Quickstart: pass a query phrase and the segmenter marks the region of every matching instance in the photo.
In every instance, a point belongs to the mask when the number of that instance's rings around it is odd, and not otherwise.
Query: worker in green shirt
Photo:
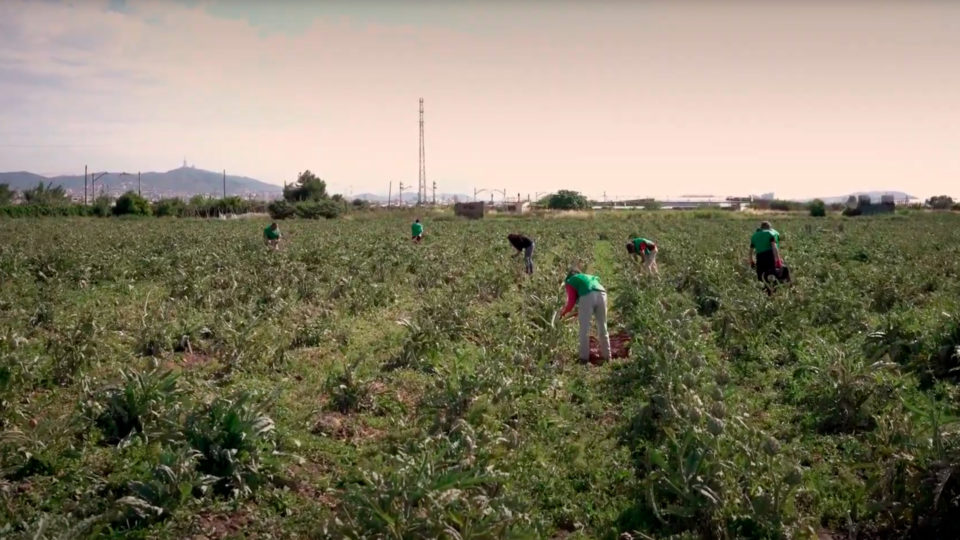
[[[269,247],[275,249],[279,249],[279,245],[282,235],[279,230],[277,223],[275,222],[265,228],[263,233],[265,244]]]
[[[789,280],[789,274],[785,271],[781,257],[779,247],[780,233],[773,228],[769,222],[764,220],[750,238],[749,260],[750,266],[756,269],[757,279],[764,283],[768,295],[773,293],[773,282],[778,283]]]
[[[574,305],[578,307],[579,329],[579,359],[584,362],[589,361],[590,349],[589,339],[591,319],[596,318],[597,331],[600,347],[601,358],[606,361],[610,359],[610,343],[606,320],[607,302],[607,295],[597,276],[585,274],[576,269],[570,269],[564,282],[567,295],[567,303],[559,314],[560,320],[573,309]]]
[[[659,277],[658,267],[656,262],[656,258],[658,251],[657,245],[652,241],[642,237],[637,237],[631,239],[626,245],[627,250],[635,259],[638,257],[642,260],[643,267],[651,276],[655,275]]]
[[[412,234],[412,240],[416,243],[421,243],[423,236],[423,226],[419,219],[416,219],[411,228]]]

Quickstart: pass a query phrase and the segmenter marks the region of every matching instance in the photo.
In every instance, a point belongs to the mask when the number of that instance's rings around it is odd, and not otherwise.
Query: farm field
[[[261,220],[0,219],[0,538],[219,538],[224,537],[385,538],[599,538],[960,537],[960,390],[960,215],[918,214],[849,219],[772,216],[795,282],[768,299],[746,262],[747,241],[760,219],[724,213],[655,213],[465,221],[445,215],[423,215],[427,236],[421,246],[409,243],[409,215],[280,223],[287,244],[277,253],[263,247]],[[563,299],[560,283],[572,262],[601,277],[610,297],[609,327],[633,334],[629,359],[584,366],[576,358],[576,322],[550,324]],[[638,233],[659,242],[660,281],[641,276],[622,245]],[[536,273],[528,277],[505,236],[514,230],[534,237]]]

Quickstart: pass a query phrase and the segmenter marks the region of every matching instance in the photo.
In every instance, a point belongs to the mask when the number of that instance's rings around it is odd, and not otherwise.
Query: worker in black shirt
[[[533,274],[533,262],[532,258],[534,249],[534,242],[526,236],[514,233],[508,235],[508,239],[511,244],[517,251],[516,255],[518,255],[522,252],[524,254],[525,270],[527,274]]]

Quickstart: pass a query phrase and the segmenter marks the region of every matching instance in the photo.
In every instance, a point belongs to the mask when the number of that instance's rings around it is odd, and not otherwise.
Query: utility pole
[[[84,195],[83,204],[86,205],[87,203],[87,193],[88,171],[88,167],[89,166],[85,165],[84,182]]]
[[[424,129],[424,101],[421,97],[419,103],[419,177],[418,206],[427,203],[427,185],[425,169],[425,152]]]
[[[223,197],[225,200],[226,196],[226,177],[225,168],[223,171]]]
[[[435,207],[436,205],[436,190],[437,184],[436,186],[436,181],[433,181],[432,186],[433,189],[432,194],[432,203]]]
[[[399,197],[398,206],[402,207],[403,205],[403,191],[406,186],[405,187],[402,181],[399,184]]]
[[[91,201],[96,198],[95,183],[97,180],[107,174],[107,172],[104,172],[97,175],[94,173],[91,174]],[[104,190],[101,188],[101,192]]]
[[[142,172],[138,171],[138,196],[141,196],[142,198],[141,181],[141,173]]]
[[[387,206],[388,210],[391,206],[392,194],[392,181],[389,182],[388,193],[388,204]]]

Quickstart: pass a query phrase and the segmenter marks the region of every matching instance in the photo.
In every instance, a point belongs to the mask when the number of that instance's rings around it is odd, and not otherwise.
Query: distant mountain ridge
[[[224,174],[186,166],[164,172],[146,172],[141,174],[140,187],[144,195],[153,197],[172,196],[188,197],[199,194],[205,195],[222,196],[224,187]],[[11,189],[18,191],[34,188],[40,182],[61,186],[75,196],[82,196],[84,189],[84,175],[66,175],[47,177],[24,171],[0,173],[0,184],[8,184]],[[226,196],[257,196],[261,198],[274,198],[282,196],[282,187],[244,176],[226,175]],[[102,191],[111,195],[118,195],[128,190],[138,190],[137,173],[127,173],[109,172],[97,179],[95,184],[97,195]],[[88,182],[88,191],[94,187]],[[88,176],[93,179],[94,174]]]

